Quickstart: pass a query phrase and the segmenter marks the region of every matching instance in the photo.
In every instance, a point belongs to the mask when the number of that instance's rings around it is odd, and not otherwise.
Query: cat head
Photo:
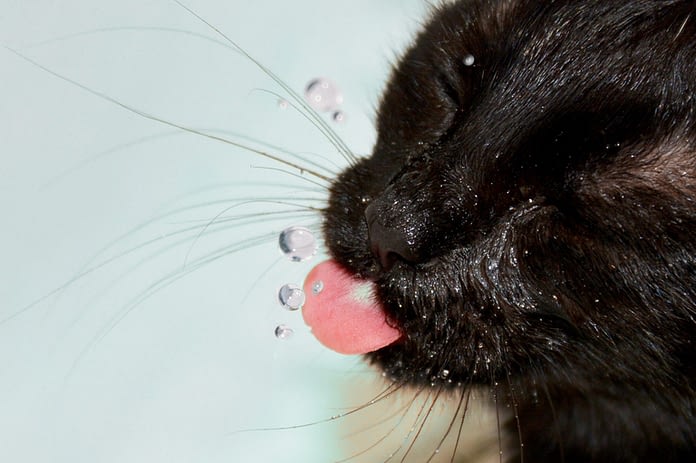
[[[373,282],[376,296],[390,323],[403,334],[398,341],[367,355],[391,376],[407,382],[490,383],[512,376],[553,377],[589,386],[596,374],[626,382],[653,372],[668,383],[688,370],[696,307],[696,20],[693,2],[599,1],[463,1],[440,7],[392,72],[376,117],[378,137],[373,153],[346,169],[333,183],[323,232],[332,258],[350,273]]]

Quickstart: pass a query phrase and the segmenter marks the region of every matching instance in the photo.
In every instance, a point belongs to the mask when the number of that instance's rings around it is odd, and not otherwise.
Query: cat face
[[[371,156],[357,161],[333,183],[324,229],[331,255],[343,267],[359,277],[373,281],[377,298],[389,321],[404,334],[399,341],[367,355],[396,380],[414,384],[443,380],[447,384],[493,383],[512,377],[574,384],[576,388],[592,391],[599,376],[620,383],[643,383],[645,378],[684,385],[684,375],[694,368],[689,364],[696,309],[696,163],[694,110],[696,45],[690,2],[587,2],[463,1],[440,9],[395,68],[383,97],[377,118],[378,140]]]

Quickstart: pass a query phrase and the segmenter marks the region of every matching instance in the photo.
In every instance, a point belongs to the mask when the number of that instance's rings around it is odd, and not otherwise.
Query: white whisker
[[[139,116],[180,130],[195,135],[242,149],[256,154],[295,169],[301,172],[306,172],[317,178],[330,182],[330,178],[326,176],[275,155],[232,140],[173,122],[148,113],[120,101],[110,96],[93,89],[75,80],[61,74],[24,55],[18,51],[8,47],[4,47],[9,51],[26,61],[50,74],[83,90],[95,96],[111,103]]]
[[[344,142],[323,119],[319,117],[313,109],[306,104],[301,96],[274,73],[247,52],[228,36],[187,6],[177,0],[173,0],[179,5],[234,47],[249,60],[279,85],[305,111],[300,111],[308,120],[312,121],[322,134],[326,135],[329,141],[336,147],[339,152],[350,164],[354,163],[357,159]]]

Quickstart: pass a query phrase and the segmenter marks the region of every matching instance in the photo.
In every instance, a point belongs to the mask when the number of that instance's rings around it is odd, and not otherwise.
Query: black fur
[[[418,386],[436,379],[451,386],[493,385],[518,414],[508,424],[509,461],[546,462],[696,462],[696,320],[696,3],[692,1],[569,1],[467,0],[441,7],[394,70],[378,112],[378,139],[373,154],[342,173],[333,185],[324,229],[331,254],[350,271],[374,280],[388,316],[405,334],[404,340],[367,356],[397,380]],[[472,54],[474,65],[464,62]]]

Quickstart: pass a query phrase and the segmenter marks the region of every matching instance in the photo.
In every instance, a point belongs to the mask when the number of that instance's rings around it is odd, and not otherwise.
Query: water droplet
[[[340,91],[334,82],[326,78],[316,78],[309,82],[306,87],[304,96],[309,105],[315,110],[323,112],[334,111],[343,101],[343,97]]]
[[[276,338],[281,339],[287,339],[293,335],[294,331],[293,329],[285,325],[281,324],[275,328],[275,334]]]
[[[319,280],[315,282],[314,282],[312,286],[312,293],[315,295],[319,294],[323,289],[324,288],[324,284],[323,281]]]
[[[475,57],[473,55],[469,54],[470,55],[465,56],[463,60],[464,65],[467,66],[471,66],[473,65],[475,61]]]
[[[337,123],[341,123],[345,122],[346,119],[345,114],[343,111],[338,110],[333,113],[332,116],[333,121]]]
[[[536,389],[535,388],[532,392],[532,401],[534,404],[538,404],[539,402],[538,393]]]
[[[277,102],[278,107],[279,109],[284,110],[288,108],[289,107],[289,103],[287,100],[283,99],[279,99]]]
[[[278,299],[282,306],[288,310],[298,310],[305,303],[305,294],[301,288],[295,285],[287,284],[280,288],[278,295]]]
[[[297,262],[307,260],[316,254],[318,246],[315,238],[312,232],[306,228],[302,227],[289,227],[281,232],[279,239],[279,246],[282,252],[292,261]]]

